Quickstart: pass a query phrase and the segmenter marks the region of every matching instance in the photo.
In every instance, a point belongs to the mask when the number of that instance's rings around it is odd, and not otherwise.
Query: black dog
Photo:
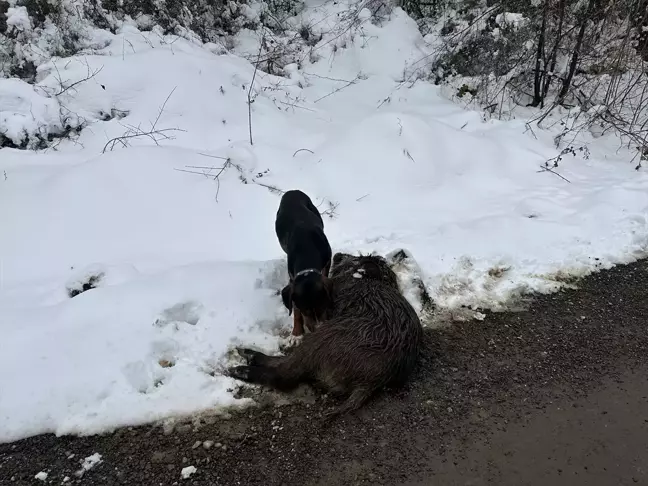
[[[275,228],[281,247],[287,255],[290,282],[281,292],[284,305],[289,309],[289,314],[294,311],[292,336],[301,336],[304,332],[304,316],[309,330],[314,330],[314,322],[323,320],[325,309],[330,305],[330,294],[328,278],[332,255],[332,250],[324,232],[323,219],[311,200],[303,191],[292,190],[283,194],[276,217]]]

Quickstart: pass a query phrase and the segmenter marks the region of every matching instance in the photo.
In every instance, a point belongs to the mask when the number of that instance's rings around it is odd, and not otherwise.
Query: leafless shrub
[[[519,0],[496,0],[486,4],[471,0],[448,0],[423,4],[412,0],[404,5],[417,15],[428,15],[444,25],[442,32],[443,40],[436,51],[410,66],[403,81],[412,83],[424,76],[443,86],[450,97],[462,103],[482,107],[486,117],[506,118],[514,115],[517,106],[525,106],[540,110],[531,123],[543,127],[559,125],[564,135],[559,138],[558,149],[583,145],[578,142],[562,144],[568,138],[575,140],[586,130],[597,136],[613,131],[622,138],[625,145],[636,149],[639,169],[646,145],[648,118],[648,76],[645,69],[648,56],[648,0],[585,0],[578,2],[563,0],[545,0],[534,2]]]
[[[166,105],[173,94],[176,88],[174,88],[167,97],[159,110],[156,118],[151,124],[150,129],[143,129],[140,123],[138,126],[124,124],[126,131],[120,136],[111,139],[103,146],[102,153],[113,151],[116,146],[120,145],[124,148],[129,147],[131,140],[144,137],[150,139],[157,145],[164,140],[172,140],[174,137],[170,134],[174,132],[184,132],[179,128],[158,128],[158,124],[164,112]]]

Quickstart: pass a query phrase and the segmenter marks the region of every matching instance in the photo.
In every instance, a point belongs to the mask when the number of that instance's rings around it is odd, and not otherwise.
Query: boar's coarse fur
[[[327,313],[328,318],[312,333],[305,335],[301,344],[286,356],[271,356],[249,349],[238,349],[239,353],[249,365],[230,368],[229,375],[247,382],[266,385],[285,391],[291,390],[302,383],[313,383],[336,395],[347,395],[347,399],[339,408],[328,414],[329,418],[357,409],[376,391],[386,386],[400,386],[406,382],[417,361],[423,333],[421,324],[416,312],[400,292],[396,276],[384,258],[375,255],[355,256],[339,253],[334,256],[330,280],[333,304]]]

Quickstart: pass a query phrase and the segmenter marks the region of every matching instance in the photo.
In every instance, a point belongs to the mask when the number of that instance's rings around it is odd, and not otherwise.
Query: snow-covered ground
[[[566,157],[558,170],[570,183],[549,172],[537,173],[542,162],[556,155],[551,132],[527,131],[524,122],[484,121],[481,113],[466,111],[444,98],[436,87],[420,80],[412,86],[399,83],[409,68],[429,53],[431,38],[423,39],[412,20],[396,8],[386,23],[373,25],[368,11],[359,12],[360,24],[342,35],[325,37],[300,63],[287,67],[285,78],[257,72],[249,61],[258,49],[259,36],[246,30],[232,53],[222,54],[218,47],[125,26],[118,34],[101,33],[98,52],[55,60],[40,67],[37,86],[0,78],[0,128],[19,145],[24,129],[44,136],[83,123],[81,134],[42,151],[0,149],[0,417],[0,443],[44,432],[84,434],[244,403],[231,393],[236,383],[220,374],[235,344],[246,343],[275,353],[292,323],[275,292],[286,283],[285,260],[273,231],[280,191],[300,187],[331,217],[324,221],[334,251],[375,251],[385,255],[404,248],[416,261],[401,271],[404,285],[414,280],[407,269],[414,266],[439,307],[452,312],[464,305],[500,309],[525,292],[554,290],[564,278],[645,256],[648,245],[648,175],[637,171],[611,136],[590,140],[590,158]],[[308,8],[302,15],[314,26],[330,23],[343,3]],[[252,144],[249,140],[247,96],[252,77]],[[92,277],[96,288],[71,298]],[[407,287],[407,295],[419,309],[416,292]]]

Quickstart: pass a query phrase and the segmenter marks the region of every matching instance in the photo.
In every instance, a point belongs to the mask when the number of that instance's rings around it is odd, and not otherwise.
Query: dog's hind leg
[[[324,414],[324,421],[331,421],[340,416],[358,409],[372,396],[372,389],[367,387],[358,387],[353,390],[345,402],[337,408]]]

